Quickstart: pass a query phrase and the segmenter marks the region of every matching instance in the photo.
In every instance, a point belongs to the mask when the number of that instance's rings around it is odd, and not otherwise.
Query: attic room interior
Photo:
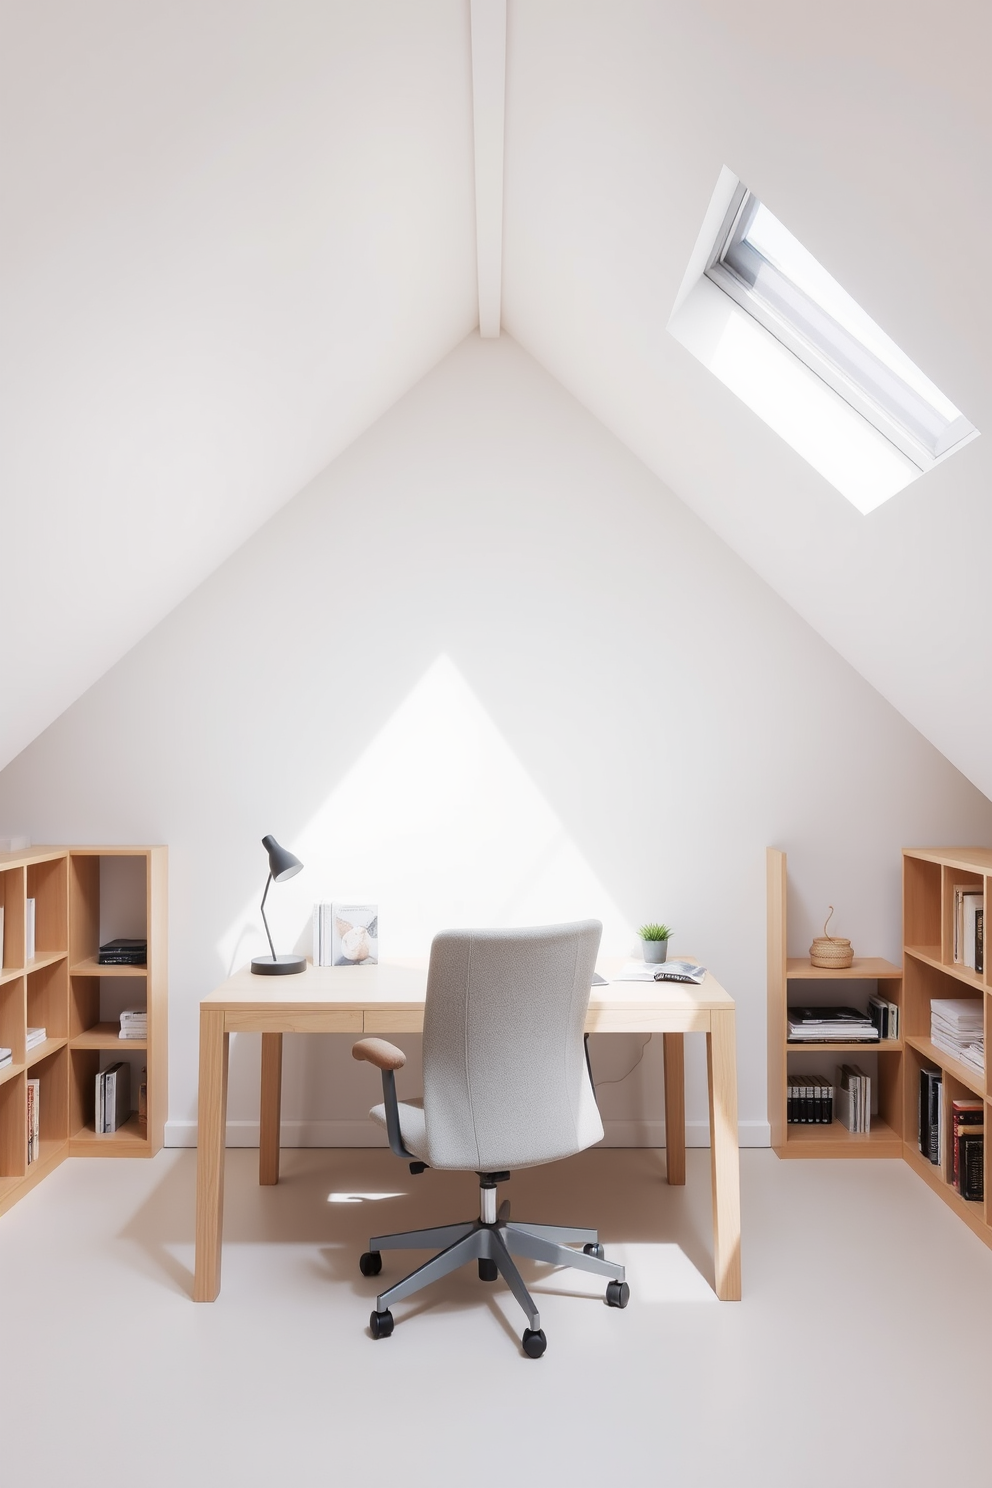
[[[992,1327],[992,1200],[986,1175],[984,906],[992,887],[988,581],[992,323],[973,276],[989,223],[988,7],[842,0],[827,8],[706,0],[5,0],[0,10],[3,237],[3,705],[0,711],[0,1456],[10,1480],[105,1486],[111,1443],[145,1488],[319,1484],[671,1483],[678,1488],[831,1488],[844,1470],[885,1485],[985,1480],[988,1336]]]

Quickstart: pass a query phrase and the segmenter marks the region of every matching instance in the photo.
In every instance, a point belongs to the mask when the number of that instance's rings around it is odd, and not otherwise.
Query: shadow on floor
[[[313,1245],[315,1274],[349,1285],[359,1295],[375,1296],[376,1283],[361,1276],[357,1262],[371,1235],[472,1219],[478,1212],[478,1184],[474,1174],[429,1171],[416,1177],[390,1153],[379,1149],[284,1149],[278,1186],[259,1187],[257,1151],[231,1148],[226,1157],[224,1245]],[[677,1247],[711,1288],[713,1273],[708,1151],[687,1152],[687,1186],[668,1188],[662,1149],[610,1149],[589,1150],[558,1163],[519,1171],[500,1190],[500,1199],[509,1198],[513,1217],[548,1224],[575,1224],[597,1228],[606,1248]],[[190,1296],[193,1290],[192,1251],[195,1229],[196,1153],[170,1153],[160,1181],[120,1234],[134,1243],[150,1272]],[[590,1295],[586,1277],[522,1262],[521,1270],[532,1289]],[[420,1263],[422,1252],[396,1254],[388,1268],[398,1279]],[[471,1267],[443,1287],[448,1301],[455,1300]],[[435,1289],[410,1306],[419,1310],[430,1305]],[[478,1305],[478,1282],[473,1273],[472,1303]]]

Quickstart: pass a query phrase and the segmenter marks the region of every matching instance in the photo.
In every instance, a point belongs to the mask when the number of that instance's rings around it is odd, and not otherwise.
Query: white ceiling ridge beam
[[[482,337],[499,337],[501,314],[504,161],[506,26],[506,0],[471,0],[471,32],[473,99],[479,330]]]

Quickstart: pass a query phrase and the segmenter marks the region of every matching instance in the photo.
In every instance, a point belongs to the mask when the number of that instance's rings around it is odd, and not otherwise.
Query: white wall
[[[361,894],[379,900],[384,952],[422,949],[442,924],[601,915],[607,949],[626,951],[639,922],[658,916],[676,927],[675,949],[700,955],[738,999],[742,1137],[765,1141],[764,847],[771,842],[791,854],[793,953],[803,952],[830,902],[838,907],[833,927],[865,954],[899,955],[899,850],[905,843],[992,842],[992,805],[516,344],[470,338],[274,518],[0,775],[0,833],[29,832],[34,841],[166,841],[171,849],[170,1141],[193,1140],[198,999],[262,945],[256,906],[266,874],[260,836],[271,831],[304,859],[308,871],[269,895],[280,943],[305,943],[312,900]],[[366,1116],[375,1080],[348,1059],[348,1040],[297,1040],[288,1048],[285,1111],[289,1141],[372,1142]],[[600,1089],[611,1141],[661,1140],[660,1048],[653,1044],[633,1076]],[[257,1039],[241,1036],[232,1051],[232,1140],[251,1141],[257,1114]],[[601,1039],[593,1054],[604,1082],[634,1063],[639,1039]],[[702,1050],[689,1057],[690,1140],[706,1139]]]

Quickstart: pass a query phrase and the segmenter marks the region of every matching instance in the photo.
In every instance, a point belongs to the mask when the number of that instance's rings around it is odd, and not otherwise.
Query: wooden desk
[[[395,1035],[422,1032],[427,959],[391,960],[374,967],[308,968],[304,974],[275,979],[239,971],[201,1003],[200,1032],[196,1233],[194,1301],[215,1301],[220,1289],[229,1037],[232,1032],[262,1033],[259,1182],[277,1184],[279,1173],[282,1037],[286,1032]],[[703,984],[617,982],[592,988],[586,1032],[663,1033],[668,1183],[685,1182],[684,1070],[683,1037],[689,1032],[706,1034],[710,1116],[715,1278],[715,1291],[721,1300],[741,1299],[739,1171],[734,1001],[709,974]],[[608,978],[622,963],[603,960],[599,972]]]

